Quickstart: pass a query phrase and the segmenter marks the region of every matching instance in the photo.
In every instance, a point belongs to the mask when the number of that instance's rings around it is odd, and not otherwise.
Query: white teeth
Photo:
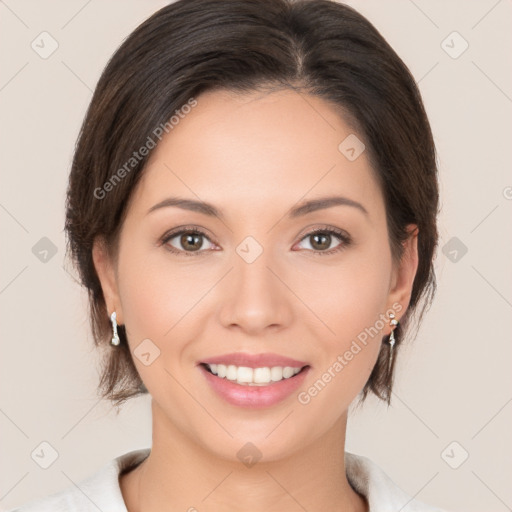
[[[283,379],[283,368],[281,367],[272,367],[270,370],[271,380],[274,381],[279,381]]]
[[[237,367],[233,365],[229,365],[227,368],[226,373],[226,379],[231,380],[236,380],[237,378]]]
[[[248,367],[238,367],[237,372],[237,379],[236,377],[237,382],[242,383],[248,383],[253,382],[253,369]]]
[[[302,367],[267,367],[253,368],[233,365],[213,364],[206,364],[212,373],[220,378],[225,378],[243,385],[266,385],[272,382],[275,382],[290,378],[301,371]]]
[[[271,372],[270,368],[266,367],[262,367],[264,368],[255,368],[253,374],[253,379],[254,383],[261,384],[269,383],[271,379]]]

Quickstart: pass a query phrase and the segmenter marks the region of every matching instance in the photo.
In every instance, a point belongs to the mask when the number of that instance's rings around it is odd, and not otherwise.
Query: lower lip
[[[272,406],[286,399],[301,386],[310,368],[309,366],[305,368],[295,376],[262,386],[256,386],[242,385],[224,378],[219,378],[208,371],[203,365],[199,365],[200,370],[202,371],[211,387],[223,398],[229,403],[236,406],[252,408],[262,408]]]

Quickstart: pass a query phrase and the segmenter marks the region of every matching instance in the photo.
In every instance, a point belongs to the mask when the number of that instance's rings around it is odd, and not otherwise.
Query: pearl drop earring
[[[390,324],[392,327],[388,342],[390,346],[388,365],[389,370],[391,367],[392,360],[393,354],[393,350],[395,343],[394,330],[398,324],[398,322],[395,317],[395,314],[391,312],[389,315],[390,320]]]
[[[120,339],[118,334],[117,327],[116,313],[115,311],[111,314],[110,318],[112,325],[113,332],[113,336],[111,340],[111,344],[114,346],[118,346],[120,343]]]

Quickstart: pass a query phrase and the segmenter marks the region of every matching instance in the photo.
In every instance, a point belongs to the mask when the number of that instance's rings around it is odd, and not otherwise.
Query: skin
[[[241,408],[225,402],[210,387],[196,363],[209,357],[239,351],[251,353],[273,352],[307,362],[312,367],[299,391],[307,390],[348,349],[355,338],[395,304],[399,305],[398,321],[407,309],[417,265],[417,232],[412,225],[401,263],[392,261],[383,196],[364,152],[352,163],[337,148],[352,131],[327,101],[284,89],[278,92],[239,95],[225,91],[207,92],[198,97],[198,105],[158,144],[130,201],[120,236],[117,258],[111,258],[99,238],[94,245],[93,256],[110,314],[115,309],[119,324],[125,324],[132,352],[147,337],[160,349],[160,354],[149,367],[133,359],[152,398],[153,442],[150,457],[119,480],[129,512],[166,510],[231,511],[367,511],[367,500],[352,489],[345,474],[344,451],[348,407],[365,385],[382,346],[382,337],[390,332],[389,322],[306,406],[298,402],[296,392],[277,405],[262,409]],[[368,213],[349,205],[336,206],[288,219],[288,210],[306,200],[338,194],[361,204]],[[171,195],[213,203],[222,213],[222,219],[174,207],[147,210]],[[198,252],[180,243],[180,235],[162,244],[160,240],[170,229],[193,225],[207,235],[197,241]],[[251,264],[238,255],[235,248],[249,235],[263,247],[263,253]],[[346,244],[334,235],[326,242],[307,235],[314,229],[328,227],[347,231],[353,242]],[[251,441],[263,455],[260,461],[248,469],[237,457],[238,450]],[[181,255],[170,252],[172,245]]]

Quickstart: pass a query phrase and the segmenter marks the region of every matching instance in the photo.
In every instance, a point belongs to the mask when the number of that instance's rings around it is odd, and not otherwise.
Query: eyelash
[[[319,233],[333,235],[339,239],[342,243],[340,246],[325,251],[311,250],[307,249],[307,251],[320,256],[330,255],[341,251],[347,247],[352,243],[352,239],[346,232],[333,228],[317,228],[312,231],[305,234],[300,240],[301,241],[308,237],[312,236]],[[167,250],[177,255],[194,256],[199,256],[204,254],[205,250],[194,252],[179,250],[168,244],[169,241],[179,235],[186,234],[191,234],[203,236],[211,242],[210,238],[202,231],[194,227],[189,228],[185,227],[178,230],[166,233],[160,240],[161,245],[165,245]]]

